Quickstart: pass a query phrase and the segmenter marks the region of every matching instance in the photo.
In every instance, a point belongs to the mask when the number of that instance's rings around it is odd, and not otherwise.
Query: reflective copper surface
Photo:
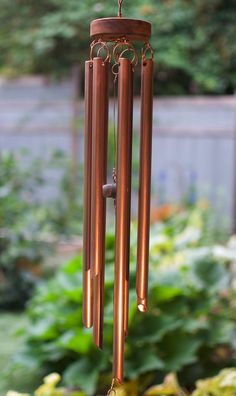
[[[138,227],[137,258],[137,275],[136,282],[137,300],[138,308],[141,312],[145,312],[147,308],[148,280],[149,254],[149,239],[150,217],[150,206],[151,184],[151,164],[152,142],[152,131],[153,83],[153,59],[143,59],[141,69],[141,128],[140,135],[139,182]]]
[[[90,328],[93,322],[92,289],[92,284],[90,264],[91,240],[91,183],[92,169],[91,165],[92,151],[92,108],[93,86],[93,61],[85,61],[85,119],[84,142],[84,199],[83,244],[83,323],[85,327]]]
[[[121,57],[119,60],[118,85],[118,125],[117,148],[117,180],[116,203],[116,236],[115,259],[114,299],[114,333],[113,350],[114,354],[113,371],[113,377],[121,383],[123,379],[124,349],[124,339],[127,326],[128,300],[129,262],[130,240],[130,212],[131,190],[131,168],[132,146],[132,124],[133,102],[133,73],[132,66],[129,60]]]
[[[108,394],[113,393],[117,383],[122,383],[124,375],[124,364],[125,338],[128,334],[129,308],[129,279],[130,245],[131,191],[132,154],[133,102],[133,75],[141,57],[141,101],[140,144],[138,212],[137,253],[137,270],[136,285],[138,309],[142,312],[147,311],[149,252],[150,203],[151,191],[152,114],[153,63],[154,53],[148,40],[151,33],[151,25],[145,21],[124,18],[122,14],[122,6],[123,0],[118,0],[118,17],[98,19],[91,22],[91,30],[90,61],[85,62],[85,118],[84,161],[85,167],[84,190],[83,281],[83,323],[88,328],[93,326],[93,338],[98,349],[103,347],[104,291],[105,261],[106,203],[106,198],[114,199],[115,223],[115,256],[113,313],[114,317],[113,326],[113,379]],[[108,115],[108,91],[109,69],[113,80],[114,98],[113,107],[113,129],[114,151],[113,166],[108,171],[110,178],[107,184]],[[134,43],[136,40],[143,43],[140,55]],[[115,91],[118,84],[118,92]]]
[[[93,155],[92,160],[92,206],[91,233],[92,237],[91,252],[91,261],[92,275],[94,279],[94,293],[93,316],[93,335],[95,344],[102,349],[103,306],[104,280],[105,252],[105,235],[106,213],[106,200],[103,195],[103,185],[106,184],[107,174],[107,156],[108,122],[108,66],[107,62],[103,62],[102,58],[97,57],[93,59],[93,93],[92,114],[93,134],[92,151]]]

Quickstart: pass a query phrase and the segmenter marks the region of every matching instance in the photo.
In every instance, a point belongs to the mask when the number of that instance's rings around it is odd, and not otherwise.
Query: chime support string
[[[122,17],[122,6],[123,0],[118,0],[118,17]]]
[[[116,395],[115,384],[115,379],[112,379],[111,385],[108,391],[106,396],[109,396]]]

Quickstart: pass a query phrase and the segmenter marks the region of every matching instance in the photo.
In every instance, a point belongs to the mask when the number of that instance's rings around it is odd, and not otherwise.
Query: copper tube
[[[103,331],[103,306],[104,284],[105,248],[105,235],[106,213],[106,199],[104,198],[102,189],[104,184],[106,184],[107,174],[107,151],[108,129],[108,62],[103,62],[102,58],[97,57],[93,59],[93,95],[92,112],[93,134],[92,151],[93,155],[92,160],[92,206],[91,233],[92,237],[91,252],[91,262],[92,276],[94,280],[94,293],[93,316],[93,336],[95,344],[102,349]]]
[[[129,188],[130,190],[127,201],[127,242],[128,246],[127,251],[127,256],[126,275],[125,279],[124,298],[125,303],[124,304],[124,334],[126,338],[128,335],[129,308],[129,275],[130,267],[129,269],[130,251],[130,211],[131,201],[130,203],[131,195],[131,185],[132,163],[132,139],[133,117],[133,67],[131,64],[131,71],[130,86],[129,88],[131,97],[130,98],[130,114],[128,117],[128,121],[130,122],[129,126],[130,134],[130,141],[126,141],[131,145],[127,145],[128,157],[130,161],[127,167],[128,177],[130,177],[130,183]]]
[[[104,266],[102,266],[101,270],[97,276],[96,275],[93,282],[94,298],[94,309],[93,314],[94,318],[93,331],[93,338],[95,343],[98,348],[102,349],[103,347],[103,321],[104,311],[103,313],[104,307]]]
[[[93,321],[93,314],[92,285],[90,262],[91,242],[91,183],[92,169],[91,165],[92,151],[92,104],[93,82],[93,61],[85,61],[85,120],[84,143],[84,198],[83,243],[83,325],[88,328],[92,327]]]
[[[116,236],[115,259],[114,299],[114,332],[113,351],[114,355],[113,372],[113,378],[122,383],[123,377],[124,351],[124,340],[127,329],[128,307],[128,292],[127,294],[129,279],[129,256],[130,234],[130,213],[131,191],[131,168],[132,146],[132,123],[133,101],[133,72],[131,63],[128,59],[120,58],[119,61],[118,84],[118,126],[117,159],[117,180],[116,203]]]
[[[139,195],[138,218],[138,230],[137,253],[137,270],[136,287],[138,308],[141,312],[145,312],[147,308],[148,280],[149,254],[149,240],[150,218],[150,206],[151,184],[151,163],[152,141],[152,125],[153,89],[153,59],[143,59],[141,69],[141,120],[140,153],[139,164],[140,162],[139,177]]]

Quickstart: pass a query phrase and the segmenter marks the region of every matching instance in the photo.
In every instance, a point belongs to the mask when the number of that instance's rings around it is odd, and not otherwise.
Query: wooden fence
[[[236,97],[203,97],[163,98],[154,100],[153,168],[152,184],[153,188],[153,205],[165,201],[175,202],[181,200],[185,195],[190,193],[190,199],[206,198],[215,206],[222,227],[236,228]],[[71,82],[66,82],[55,84],[49,83],[43,79],[33,78],[12,82],[0,81],[0,150],[8,150],[16,152],[23,148],[27,148],[32,157],[49,158],[52,152],[59,149],[70,155],[73,142],[71,135],[73,120],[73,88]],[[78,161],[83,162],[83,135],[82,131],[83,103],[79,104],[78,141]],[[57,193],[58,172],[50,171],[48,176],[50,180],[50,187],[43,191],[46,198]],[[134,110],[134,127],[138,134],[139,116],[139,102],[135,99]]]

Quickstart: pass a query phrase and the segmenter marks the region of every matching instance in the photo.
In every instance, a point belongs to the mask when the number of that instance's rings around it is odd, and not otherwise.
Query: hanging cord
[[[106,396],[116,396],[116,394],[117,394],[115,389],[116,385],[116,381],[117,382],[115,378],[113,378],[111,384],[111,386],[108,391]]]
[[[122,384],[117,378],[113,378],[111,384],[111,385],[106,395],[107,396],[116,396],[117,394],[117,392],[118,388],[122,388]]]
[[[118,17],[122,17],[122,6],[123,0],[118,0]]]

